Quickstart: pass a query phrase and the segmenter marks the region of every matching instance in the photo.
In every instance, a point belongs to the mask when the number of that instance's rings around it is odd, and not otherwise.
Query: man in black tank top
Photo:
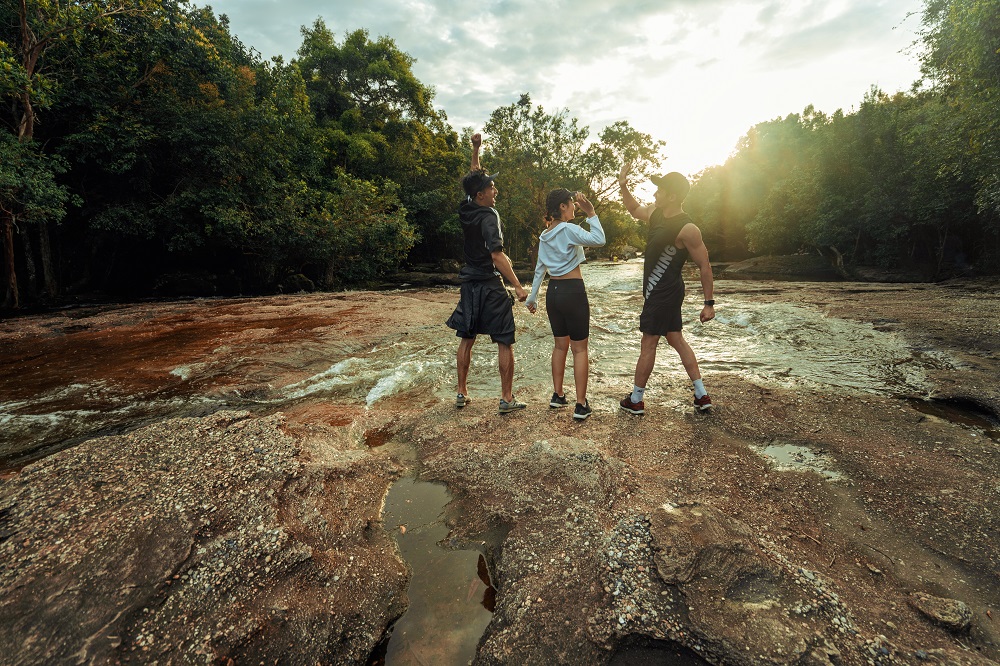
[[[698,266],[705,300],[700,320],[704,323],[714,318],[714,280],[708,254],[700,230],[683,210],[683,202],[691,186],[682,174],[675,172],[651,179],[657,187],[654,205],[641,206],[628,189],[627,178],[631,165],[626,162],[621,171],[619,180],[623,201],[632,216],[648,222],[647,241],[644,259],[643,286],[644,305],[640,316],[641,350],[636,366],[633,391],[619,402],[622,410],[635,414],[644,414],[644,390],[655,363],[656,351],[660,337],[666,336],[668,344],[676,350],[694,386],[694,407],[701,412],[711,409],[713,403],[705,390],[695,354],[682,335],[681,307],[686,292],[681,270],[688,257]]]

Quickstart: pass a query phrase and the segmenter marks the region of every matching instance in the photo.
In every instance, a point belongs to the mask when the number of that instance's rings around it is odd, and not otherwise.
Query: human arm
[[[546,271],[546,268],[540,257],[537,262],[532,284],[531,292],[526,301],[526,305],[529,311],[534,314],[537,308],[537,296]]]
[[[502,250],[491,253],[493,263],[495,267],[506,280],[514,286],[518,301],[523,302],[527,299],[528,293],[523,287],[519,281],[515,273],[511,262],[508,256]]]
[[[587,221],[591,227],[589,233],[578,226],[573,227],[574,234],[578,239],[575,243],[587,247],[600,247],[605,245],[606,241],[606,236],[602,226],[593,205],[583,194],[578,192],[576,196],[576,202],[587,217]]]
[[[631,163],[626,162],[621,169],[618,180],[621,192],[623,203],[628,211],[634,218],[645,221],[648,221],[654,208],[653,206],[643,206],[638,203],[628,188],[627,177],[631,169]]]
[[[687,250],[690,258],[698,267],[705,301],[714,301],[714,278],[707,248],[704,243],[700,229],[690,222],[683,227],[677,237],[678,244]],[[702,323],[709,321],[715,317],[714,303],[713,305],[704,305],[699,317]]]
[[[471,142],[473,148],[470,169],[472,171],[477,171],[481,169],[480,164],[480,150],[482,142],[482,137],[480,133],[476,133],[472,135]]]

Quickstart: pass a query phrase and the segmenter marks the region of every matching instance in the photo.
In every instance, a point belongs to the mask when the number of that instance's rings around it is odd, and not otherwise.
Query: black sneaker
[[[579,420],[585,420],[592,414],[593,410],[589,405],[589,400],[584,404],[576,403],[575,410],[573,416],[574,419]]]
[[[549,404],[550,408],[560,408],[567,407],[569,403],[565,395],[561,396],[554,392],[550,400]]]
[[[456,408],[462,408],[466,406],[471,401],[468,397],[461,393],[458,393],[456,399]]]

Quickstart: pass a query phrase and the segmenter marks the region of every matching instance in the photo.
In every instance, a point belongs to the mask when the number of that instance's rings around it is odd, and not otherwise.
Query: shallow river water
[[[36,457],[82,439],[170,416],[202,414],[226,407],[277,409],[302,402],[342,398],[373,405],[386,397],[411,388],[423,388],[448,401],[453,394],[456,339],[444,325],[418,327],[391,345],[330,353],[329,347],[306,339],[280,360],[254,358],[254,347],[206,349],[194,362],[178,363],[163,377],[144,374],[143,347],[135,347],[134,382],[113,381],[98,375],[103,350],[58,349],[41,358],[27,379],[10,373],[0,378],[0,462],[9,467],[24,462],[25,451]],[[752,290],[727,294],[725,281],[717,284],[717,318],[704,325],[697,320],[701,291],[698,282],[689,280],[684,334],[696,352],[709,389],[713,373],[736,373],[759,385],[857,393],[872,392],[920,397],[931,391],[926,370],[953,364],[946,355],[913,349],[897,333],[880,331],[871,323],[828,318],[818,307],[754,301]],[[637,328],[642,267],[640,260],[619,264],[600,263],[583,266],[592,311],[590,396],[599,412],[630,387],[640,338]],[[518,303],[515,384],[518,397],[529,402],[548,399],[544,389],[524,394],[524,386],[548,386],[551,338],[543,306],[534,316]],[[648,396],[655,402],[669,395],[684,408],[689,384],[675,353],[663,342]],[[469,391],[475,396],[494,400],[497,390],[495,346],[484,338],[474,348]],[[219,390],[219,379],[231,375],[268,375],[268,362],[274,373],[288,364],[315,369],[300,380],[284,385],[269,382],[253,390]],[[0,350],[0,367],[9,367],[6,350]],[[181,334],[175,341],[179,352],[189,340]],[[189,326],[210,326],[187,318],[179,319]],[[572,368],[567,369],[567,385],[572,386]]]
[[[453,400],[456,338],[444,325],[415,327],[391,343],[373,347],[286,331],[280,352],[264,351],[264,342],[273,339],[274,322],[253,320],[252,330],[226,329],[228,343],[215,342],[215,330],[224,331],[217,312],[204,316],[195,305],[176,315],[177,334],[157,337],[156,344],[96,338],[81,347],[69,336],[56,336],[14,349],[0,348],[0,368],[20,368],[0,374],[0,474],[10,474],[28,461],[99,434],[116,432],[166,417],[203,414],[224,408],[272,411],[305,403],[347,401],[372,407],[388,397],[418,388],[447,401]],[[933,391],[928,371],[956,364],[947,354],[911,347],[900,334],[879,329],[875,323],[828,318],[819,306],[760,302],[746,283],[717,282],[717,319],[704,325],[698,321],[701,286],[689,275],[684,334],[696,352],[710,390],[712,374],[734,373],[757,385],[850,394],[879,393],[920,399]],[[370,664],[423,664],[431,654],[451,663],[466,663],[474,657],[477,640],[491,619],[494,590],[481,552],[452,550],[440,544],[448,532],[442,513],[450,498],[446,488],[405,476],[390,489],[383,517],[414,573],[409,591],[410,607],[373,655]],[[592,310],[590,398],[599,419],[631,385],[641,335],[637,331],[642,263],[588,264],[583,267]],[[544,310],[544,290],[540,309],[534,316],[518,303],[515,388],[520,400],[546,405],[550,386],[551,336]],[[647,400],[679,409],[689,409],[689,382],[675,353],[663,343]],[[470,391],[477,400],[497,399],[496,348],[485,338],[474,347]],[[838,479],[825,462],[791,443],[775,442],[758,453],[774,460],[776,467],[811,468],[832,481]],[[254,299],[240,299],[221,307],[254,313]],[[572,387],[572,368],[567,368],[566,385]],[[130,318],[142,321],[142,305]],[[106,371],[113,358],[116,372]]]

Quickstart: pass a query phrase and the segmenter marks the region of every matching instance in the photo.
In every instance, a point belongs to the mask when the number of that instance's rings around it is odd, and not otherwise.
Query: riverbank
[[[719,315],[729,295],[765,304],[799,304],[902,337],[915,355],[941,359],[930,367],[931,395],[858,392],[755,383],[739,372],[715,371],[705,378],[719,407],[709,416],[693,413],[686,382],[661,374],[644,418],[614,408],[630,378],[596,375],[589,395],[596,414],[583,424],[547,407],[548,377],[517,377],[517,391],[531,406],[521,414],[496,415],[494,355],[484,341],[475,369],[479,389],[463,411],[453,408],[451,367],[421,355],[431,342],[454,344],[442,326],[458,296],[453,288],[195,301],[57,313],[1,322],[6,372],[0,402],[9,407],[44,393],[52,397],[34,407],[58,433],[84,417],[48,418],[89,408],[121,411],[123,418],[99,437],[80,429],[76,445],[0,476],[0,650],[17,664],[50,663],[363,663],[406,604],[407,568],[394,545],[401,529],[380,522],[384,493],[407,470],[449,486],[448,544],[482,549],[497,593],[493,619],[482,638],[476,664],[549,663],[581,664],[638,663],[684,645],[688,659],[741,664],[991,663],[1000,660],[999,458],[997,444],[1000,283],[986,280],[932,284],[718,282]],[[391,372],[365,376],[360,359],[402,348],[414,351]],[[133,422],[121,396],[142,397],[164,408]],[[525,335],[518,354],[549,341]]]

